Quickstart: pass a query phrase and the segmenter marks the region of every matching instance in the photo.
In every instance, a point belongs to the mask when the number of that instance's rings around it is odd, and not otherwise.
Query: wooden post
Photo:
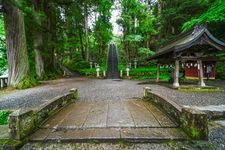
[[[160,78],[160,64],[157,64],[157,71],[156,82],[159,82]]]
[[[204,82],[204,81],[203,77],[204,79],[203,73],[203,69],[202,60],[197,60],[198,66],[199,75],[198,73],[199,79],[199,85],[202,87],[206,86]]]
[[[174,79],[173,87],[175,88],[179,87],[179,66],[180,68],[179,64],[179,60],[176,60],[175,62],[175,66]]]

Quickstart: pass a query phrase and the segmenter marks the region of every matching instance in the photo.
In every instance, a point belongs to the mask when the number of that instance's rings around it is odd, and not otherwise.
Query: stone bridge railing
[[[52,99],[35,109],[27,109],[25,110],[21,109],[14,112],[9,116],[9,130],[11,138],[17,140],[22,140],[24,139],[31,134],[35,132],[44,122],[63,108],[76,100],[78,96],[78,92],[77,89],[71,89],[70,92],[64,95],[56,97]]]
[[[144,97],[149,100],[153,103],[159,107],[166,113],[171,117],[171,119],[175,120],[186,133],[193,139],[203,140],[207,140],[208,138],[208,118],[206,113],[202,111],[190,108],[183,107],[168,99],[164,98],[157,94],[152,92],[150,88],[146,87],[144,90]]]

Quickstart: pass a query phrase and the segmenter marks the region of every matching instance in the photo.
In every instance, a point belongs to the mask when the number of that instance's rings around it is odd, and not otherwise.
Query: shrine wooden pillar
[[[198,72],[199,81],[199,85],[202,87],[206,86],[204,82],[203,68],[202,60],[197,60],[198,65],[198,69],[199,73]]]
[[[156,82],[159,82],[160,78],[160,65],[161,64],[157,63],[157,71],[156,78]]]
[[[174,79],[173,87],[175,88],[179,87],[179,72],[180,64],[178,59],[176,59],[175,62],[175,66]]]

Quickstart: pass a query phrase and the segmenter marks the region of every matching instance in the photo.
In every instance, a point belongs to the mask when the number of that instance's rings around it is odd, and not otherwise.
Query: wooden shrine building
[[[185,33],[178,36],[178,37],[167,44],[159,48],[155,55],[151,56],[148,60],[155,60],[158,65],[157,78],[157,82],[159,81],[160,71],[160,65],[169,65],[174,64],[175,68],[174,73],[174,80],[173,87],[179,87],[179,78],[180,66],[182,65],[184,68],[185,74],[184,72],[186,78],[199,78],[199,85],[203,87],[205,85],[204,81],[204,77],[214,79],[216,74],[215,66],[218,59],[216,56],[217,53],[225,52],[225,43],[217,39],[210,33],[206,27],[202,26],[196,26],[195,28]]]

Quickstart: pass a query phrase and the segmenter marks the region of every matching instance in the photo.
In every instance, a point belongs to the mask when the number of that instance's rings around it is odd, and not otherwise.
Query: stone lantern
[[[100,77],[100,67],[97,63],[96,68],[97,77]]]

